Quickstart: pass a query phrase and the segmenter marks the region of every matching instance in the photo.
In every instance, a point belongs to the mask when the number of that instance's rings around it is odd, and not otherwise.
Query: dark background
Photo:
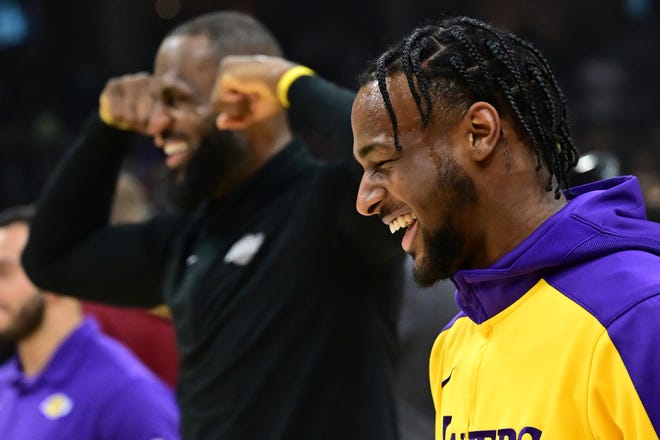
[[[355,87],[355,78],[364,65],[394,41],[425,20],[455,14],[473,15],[532,40],[547,56],[567,95],[573,136],[581,152],[596,151],[611,153],[620,163],[620,173],[639,173],[649,198],[660,197],[659,173],[660,125],[658,118],[660,55],[660,10],[655,0],[545,0],[529,1],[443,0],[429,1],[404,0],[264,1],[154,0],[0,0],[0,208],[33,201],[50,171],[80,129],[83,120],[96,107],[99,94],[108,78],[121,74],[150,69],[160,40],[174,25],[199,14],[220,9],[236,9],[253,14],[271,29],[282,44],[288,58],[312,67],[326,77],[347,87]],[[130,158],[127,166],[151,189],[162,172],[159,150],[143,147]]]

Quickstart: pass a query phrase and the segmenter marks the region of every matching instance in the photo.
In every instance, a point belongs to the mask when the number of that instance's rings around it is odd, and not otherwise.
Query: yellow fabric
[[[458,319],[453,326],[439,335],[433,347],[430,360],[430,384],[436,411],[436,439],[461,439],[460,435],[482,430],[496,439],[626,439],[651,439],[658,438],[621,358],[601,323],[586,310],[541,280],[520,299],[502,312],[480,325],[465,317]],[[449,377],[443,388],[441,382]]]
[[[105,124],[116,128],[124,131],[131,130],[131,126],[127,123],[114,120],[109,109],[110,105],[109,101],[106,95],[101,95],[99,102],[99,115],[101,119]]]
[[[283,107],[288,109],[290,107],[290,103],[288,99],[288,92],[291,85],[299,78],[303,76],[312,76],[316,73],[311,69],[305,66],[300,65],[296,65],[285,72],[278,81],[276,88],[276,95]]]

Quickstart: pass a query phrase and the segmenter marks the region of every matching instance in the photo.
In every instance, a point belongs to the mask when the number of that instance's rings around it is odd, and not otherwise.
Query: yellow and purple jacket
[[[451,279],[457,287],[456,298],[462,311],[439,335],[432,350],[430,362],[430,382],[436,410],[436,439],[448,440],[629,439],[657,439],[660,432],[660,224],[647,221],[642,195],[636,177],[623,176],[573,188],[574,198],[518,246],[488,269],[458,271]]]

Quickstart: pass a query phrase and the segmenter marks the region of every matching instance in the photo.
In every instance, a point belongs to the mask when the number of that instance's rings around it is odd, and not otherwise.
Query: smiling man
[[[50,178],[38,202],[31,237],[24,255],[26,270],[36,285],[92,300],[130,306],[152,307],[165,302],[171,311],[181,360],[176,393],[181,411],[183,437],[187,440],[232,439],[397,439],[392,381],[396,348],[396,323],[402,290],[403,252],[375,218],[360,217],[353,205],[360,174],[351,152],[350,105],[352,94],[324,81],[308,81],[314,72],[293,68],[279,86],[283,98],[299,95],[343,97],[339,110],[324,110],[333,100],[323,98],[326,105],[304,112],[304,117],[320,119],[333,128],[323,135],[341,151],[341,158],[332,163],[317,161],[291,130],[281,103],[264,100],[273,111],[264,119],[253,117],[255,95],[248,93],[231,94],[238,114],[233,126],[216,130],[217,108],[210,101],[220,61],[230,54],[279,55],[281,51],[273,36],[256,19],[238,12],[225,11],[202,16],[178,26],[164,39],[156,56],[153,74],[132,74],[110,80],[100,97],[100,110]],[[136,133],[151,137],[164,154],[171,176],[170,195],[176,209],[168,209],[145,223],[111,226],[108,217],[115,182]]]
[[[619,177],[569,189],[566,177],[578,158],[569,135],[565,99],[545,59],[530,43],[475,19],[458,17],[419,27],[378,58],[364,74],[353,107],[354,155],[364,169],[356,206],[363,215],[378,215],[391,231],[407,228],[400,245],[413,257],[418,283],[426,285],[451,276],[462,312],[439,334],[431,354],[430,379],[436,410],[436,435],[438,439],[478,438],[483,439],[656,438],[660,432],[660,381],[656,380],[660,356],[660,225],[646,220],[642,195],[636,177]]]
[[[477,215],[477,202],[475,185],[459,163],[462,157],[454,157],[450,150],[451,139],[444,133],[446,121],[441,111],[440,117],[431,119],[425,131],[419,132],[414,130],[421,122],[411,95],[404,95],[405,100],[393,102],[398,119],[398,129],[402,136],[396,140],[400,147],[395,147],[394,136],[383,134],[391,132],[391,123],[376,83],[371,83],[357,95],[354,106],[354,115],[369,115],[365,118],[354,117],[353,123],[355,132],[356,157],[366,170],[357,202],[357,209],[364,215],[378,214],[393,233],[401,229],[406,229],[401,242],[401,247],[415,258],[415,275],[420,285],[429,286],[439,279],[446,278],[456,270],[462,259],[473,258],[464,253],[468,233],[460,229],[472,217]],[[390,88],[395,89],[408,86],[405,77],[397,76],[390,81]],[[403,150],[400,145],[425,145],[433,148]],[[434,190],[423,192],[416,190],[429,182],[434,182]],[[481,116],[488,117],[487,108],[474,110],[476,115],[482,110]],[[415,173],[397,173],[407,169],[415,170]],[[429,237],[428,230],[434,230],[434,235]]]
[[[31,206],[9,208],[0,212],[0,342],[16,348],[13,355],[0,369],[0,431],[4,440],[48,439],[109,440],[125,439],[146,440],[176,440],[180,439],[178,410],[172,392],[128,350],[114,339],[104,335],[94,319],[84,316],[81,303],[73,298],[41,290],[31,283],[20,264],[20,256],[29,234],[29,223],[32,213]]]

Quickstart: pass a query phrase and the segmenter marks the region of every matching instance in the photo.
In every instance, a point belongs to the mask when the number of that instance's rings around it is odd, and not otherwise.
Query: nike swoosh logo
[[[453,372],[455,368],[454,366],[450,372],[449,376],[446,378],[442,380],[441,384],[441,388],[444,388],[445,386],[450,380],[452,376]]]

